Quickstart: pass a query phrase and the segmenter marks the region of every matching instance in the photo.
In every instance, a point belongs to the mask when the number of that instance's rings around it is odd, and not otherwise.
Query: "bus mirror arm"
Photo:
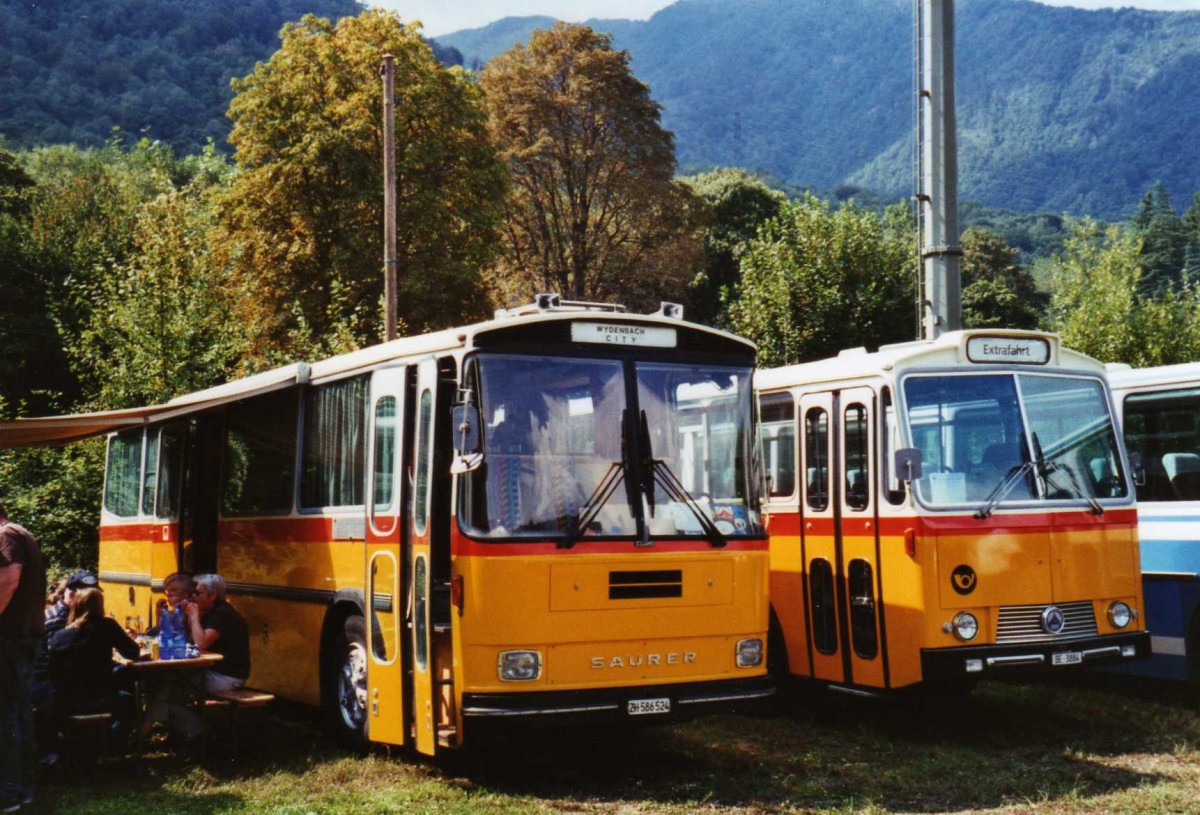
[[[458,474],[470,472],[476,469],[482,464],[483,458],[480,441],[480,418],[478,409],[474,404],[467,403],[453,406],[452,417],[455,435],[455,445],[457,454],[451,466],[451,474]]]
[[[916,448],[902,448],[895,451],[894,458],[894,472],[904,482],[910,483],[922,477],[922,456],[920,450]]]

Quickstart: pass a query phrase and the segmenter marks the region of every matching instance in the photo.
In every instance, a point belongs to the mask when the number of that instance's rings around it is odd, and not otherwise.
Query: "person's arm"
[[[191,640],[201,652],[208,650],[220,639],[220,631],[214,628],[204,628],[200,621],[200,609],[195,603],[188,602],[185,606],[185,615]]]
[[[110,623],[109,628],[111,633],[112,647],[116,649],[121,656],[128,660],[136,660],[140,655],[140,650],[136,642],[130,638],[117,622],[108,618],[104,618],[106,622]]]
[[[23,564],[19,563],[10,563],[0,568],[0,615],[4,612],[14,596],[19,583]]]

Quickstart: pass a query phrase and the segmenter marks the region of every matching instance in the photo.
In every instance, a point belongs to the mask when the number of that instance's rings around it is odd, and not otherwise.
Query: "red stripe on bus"
[[[870,522],[885,536],[903,535],[907,529],[915,529],[920,534],[976,534],[983,532],[990,534],[1011,530],[1053,529],[1057,531],[1085,531],[1116,526],[1132,526],[1137,524],[1137,511],[1131,508],[1105,510],[1103,515],[1093,516],[1084,509],[1074,508],[1069,510],[1010,514],[996,514],[986,519],[975,519],[972,515],[916,516],[875,518],[869,515],[844,515],[842,521],[843,529],[854,529],[865,522]],[[797,512],[770,512],[767,529],[772,536],[798,536],[801,530],[801,518]],[[804,516],[804,530],[807,534],[828,536],[834,533],[834,519],[828,516]]]

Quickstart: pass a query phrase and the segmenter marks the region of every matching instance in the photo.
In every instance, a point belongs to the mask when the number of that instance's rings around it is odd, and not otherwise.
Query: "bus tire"
[[[327,691],[325,709],[327,721],[339,741],[350,749],[360,751],[366,749],[367,695],[367,656],[364,618],[358,614],[352,614],[343,621],[340,632],[336,633],[331,658],[327,664],[328,675],[325,684]]]

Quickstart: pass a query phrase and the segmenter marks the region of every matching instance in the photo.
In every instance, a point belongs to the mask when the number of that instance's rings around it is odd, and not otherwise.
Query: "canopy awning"
[[[81,440],[94,436],[188,415],[270,391],[306,382],[309,376],[309,366],[303,362],[175,398],[164,404],[101,412],[0,421],[0,450],[20,447],[53,446]]]

